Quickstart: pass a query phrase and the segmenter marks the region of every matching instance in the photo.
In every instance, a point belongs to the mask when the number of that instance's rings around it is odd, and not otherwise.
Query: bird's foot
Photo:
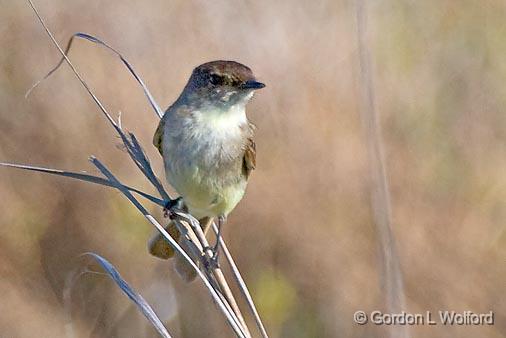
[[[172,219],[175,217],[175,213],[178,212],[188,212],[186,205],[185,205],[182,197],[180,197],[168,201],[163,209],[163,213],[164,217]]]

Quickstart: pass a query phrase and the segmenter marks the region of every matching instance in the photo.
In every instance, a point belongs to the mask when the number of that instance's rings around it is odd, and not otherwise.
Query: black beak
[[[265,87],[265,84],[252,80],[248,80],[250,81],[247,81],[241,85],[241,89],[251,89],[255,90],[260,89]]]

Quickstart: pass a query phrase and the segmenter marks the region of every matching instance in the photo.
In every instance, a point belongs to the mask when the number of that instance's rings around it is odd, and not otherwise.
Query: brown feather
[[[163,156],[163,145],[162,147],[163,141],[164,127],[165,123],[165,119],[163,117],[160,121],[158,126],[153,137],[153,142],[154,146],[158,149],[161,155]]]
[[[249,137],[245,146],[244,154],[243,159],[243,173],[246,178],[248,178],[252,170],[255,169],[256,165],[256,145],[253,139],[254,138]]]

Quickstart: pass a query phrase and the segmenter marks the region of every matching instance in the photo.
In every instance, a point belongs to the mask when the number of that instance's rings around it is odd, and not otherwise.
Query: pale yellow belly
[[[222,215],[227,216],[236,206],[243,197],[247,183],[246,179],[242,176],[241,171],[235,168],[229,172],[219,172],[219,173],[203,170],[197,166],[186,167],[182,166],[175,168],[170,165],[166,168],[167,180],[183,198],[191,214],[198,219],[209,216],[214,217]]]

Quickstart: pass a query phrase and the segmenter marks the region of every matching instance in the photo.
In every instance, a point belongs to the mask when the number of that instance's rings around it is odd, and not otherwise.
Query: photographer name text
[[[376,325],[444,325],[451,326],[455,325],[462,326],[494,325],[494,314],[492,310],[487,313],[477,313],[470,311],[459,312],[445,310],[447,311],[438,311],[435,313],[428,311],[424,313],[409,313],[403,311],[399,313],[386,313],[379,311],[374,311],[367,313],[364,311],[356,311],[354,314],[354,320],[356,324],[363,325],[370,323]]]

